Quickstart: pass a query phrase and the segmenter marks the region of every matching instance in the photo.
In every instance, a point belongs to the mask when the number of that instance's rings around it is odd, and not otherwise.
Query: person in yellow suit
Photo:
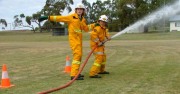
[[[101,15],[94,27],[93,26],[92,24],[91,27],[93,27],[91,34],[90,32],[91,36],[90,42],[91,48],[92,49],[97,46],[97,47],[94,51],[95,60],[90,70],[89,77],[92,78],[100,78],[102,77],[97,74],[109,74],[109,72],[105,71],[106,59],[105,48],[104,43],[105,41],[109,41],[111,39],[107,28],[108,19],[106,15]]]
[[[47,19],[51,21],[58,22],[64,22],[68,24],[69,40],[70,46],[72,50],[73,54],[73,59],[72,63],[70,77],[71,75],[71,80],[76,76],[79,70],[81,62],[82,56],[82,33],[83,31],[88,32],[89,30],[88,25],[86,23],[86,19],[84,18],[85,12],[85,7],[84,5],[80,3],[81,4],[77,4],[77,6],[75,8],[75,13],[67,15],[68,16],[41,16],[39,19],[40,22]],[[84,76],[80,74],[76,80],[84,80]]]

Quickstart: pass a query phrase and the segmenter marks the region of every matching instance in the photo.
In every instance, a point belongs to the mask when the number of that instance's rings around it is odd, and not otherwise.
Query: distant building
[[[170,32],[175,31],[180,31],[180,15],[178,15],[170,17],[169,21],[170,23]]]

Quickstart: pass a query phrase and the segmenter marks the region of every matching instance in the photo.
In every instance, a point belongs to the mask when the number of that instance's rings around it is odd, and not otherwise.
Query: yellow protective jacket
[[[72,13],[74,14],[70,14],[66,16],[49,16],[49,20],[51,21],[60,22],[64,22],[68,24],[69,40],[70,46],[73,51],[73,60],[77,61],[79,63],[80,63],[79,61],[81,61],[82,53],[82,33],[83,31],[88,32],[89,30],[87,24],[86,26],[86,21],[84,17],[81,19],[80,20],[77,14],[78,13]]]
[[[110,36],[107,28],[105,27],[100,26],[97,22],[96,25],[95,23],[92,31],[91,34],[90,45],[91,43],[91,48],[93,48],[99,44],[101,42],[106,41],[109,37]],[[93,26],[93,25],[94,24],[90,25]]]

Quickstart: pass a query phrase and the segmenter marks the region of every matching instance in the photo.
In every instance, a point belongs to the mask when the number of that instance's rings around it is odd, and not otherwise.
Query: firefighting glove
[[[40,16],[38,20],[40,22],[41,22],[48,19],[48,16]]]
[[[99,42],[98,44],[98,48],[99,47],[104,45],[104,42]]]
[[[106,39],[109,41],[112,39],[109,37]]]

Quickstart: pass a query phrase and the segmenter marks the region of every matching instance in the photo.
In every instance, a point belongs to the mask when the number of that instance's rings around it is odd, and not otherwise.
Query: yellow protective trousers
[[[81,62],[79,61],[73,60],[72,63],[71,68],[71,72],[70,76],[76,76],[79,70]]]
[[[106,54],[104,52],[104,46],[100,46],[102,47],[98,47],[97,50],[96,48],[94,52],[95,60],[90,70],[90,71],[89,75],[92,76],[96,75],[100,72],[104,72],[105,70],[106,58]]]
[[[78,72],[80,67],[82,55],[82,34],[78,34],[74,35],[69,34],[70,37],[69,38],[70,47],[71,47],[73,55],[73,59],[71,67],[71,72],[70,76],[76,76],[76,75]]]

